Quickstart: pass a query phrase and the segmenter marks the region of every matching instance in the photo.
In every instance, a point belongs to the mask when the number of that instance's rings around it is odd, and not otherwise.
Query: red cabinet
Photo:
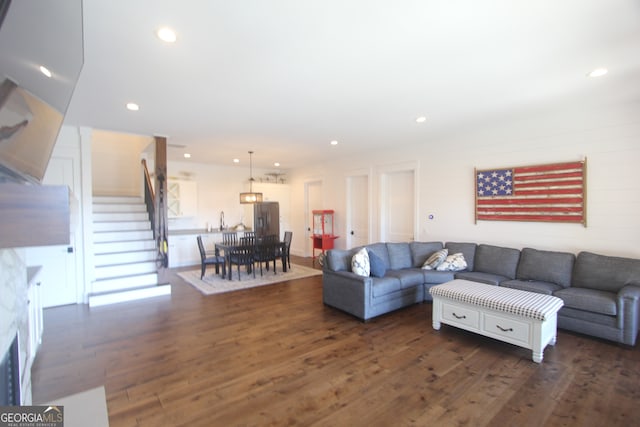
[[[323,255],[326,250],[334,248],[334,242],[339,236],[334,235],[334,210],[312,210],[313,217],[313,233],[311,237],[313,241],[313,259],[315,260],[316,256],[315,253],[316,249],[320,250]]]

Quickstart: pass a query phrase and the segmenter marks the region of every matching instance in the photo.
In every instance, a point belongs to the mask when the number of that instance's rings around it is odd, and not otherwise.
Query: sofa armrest
[[[623,332],[623,343],[634,346],[640,325],[640,286],[633,284],[629,284],[621,288],[617,295],[618,317],[618,326]]]
[[[640,298],[640,284],[626,284],[618,293],[618,298],[631,299],[629,300],[638,301]]]
[[[369,303],[371,299],[371,291],[372,281],[371,277],[364,277],[348,271],[335,271],[323,269],[323,302],[328,305],[347,312],[363,320],[369,319]]]

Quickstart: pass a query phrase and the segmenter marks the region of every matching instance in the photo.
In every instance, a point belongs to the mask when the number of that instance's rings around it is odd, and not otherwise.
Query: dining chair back
[[[230,269],[229,279],[232,279],[233,265],[237,265],[238,280],[241,280],[240,269],[241,266],[245,266],[248,273],[253,273],[253,277],[255,278],[254,258],[255,251],[255,247],[252,245],[241,245],[236,246],[232,247],[229,254],[229,259]]]
[[[198,247],[201,259],[201,279],[203,279],[206,272],[206,265],[215,265],[216,274],[220,274],[220,266],[222,266],[222,276],[225,276],[226,272],[226,265],[224,257],[217,254],[209,255],[206,252],[202,239],[201,235],[197,235],[197,241]]]
[[[278,254],[278,236],[274,235],[269,235],[258,238],[255,246],[256,250],[254,256],[254,260],[259,264],[261,277],[263,273],[262,265],[265,263],[267,272],[269,269],[269,263],[273,262],[273,271],[276,275],[276,261]]]
[[[237,242],[237,233],[235,232],[224,232],[222,236],[222,240],[223,244],[228,245],[236,244]]]
[[[292,239],[292,231],[285,231],[284,234],[284,238],[283,240],[284,244],[283,249],[285,252],[284,256],[286,257],[287,263],[289,268],[291,268],[290,257],[290,250]]]

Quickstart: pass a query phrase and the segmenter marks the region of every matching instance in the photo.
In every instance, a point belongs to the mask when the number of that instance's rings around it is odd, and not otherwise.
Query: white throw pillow
[[[444,262],[448,254],[448,249],[445,248],[440,250],[433,253],[422,265],[422,269],[429,270],[433,270],[437,268],[442,262]]]
[[[462,253],[455,253],[455,254],[448,256],[437,268],[438,271],[459,271],[463,270],[467,268],[467,264]]]
[[[351,268],[354,273],[360,276],[368,277],[370,274],[370,263],[368,253],[366,248],[362,248],[352,257],[351,264]]]

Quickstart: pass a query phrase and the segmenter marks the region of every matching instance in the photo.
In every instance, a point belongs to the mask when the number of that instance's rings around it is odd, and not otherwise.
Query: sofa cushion
[[[509,279],[515,279],[518,262],[521,252],[517,249],[481,244],[476,249],[474,264],[474,271],[493,274],[507,277]]]
[[[326,254],[324,266],[332,271],[351,271],[351,264],[352,258],[356,251],[352,250],[347,250],[333,249],[326,252]]]
[[[577,288],[572,287],[561,289],[553,294],[562,299],[566,307],[603,314],[615,316],[617,313],[616,294],[612,292],[583,288]]]
[[[583,333],[598,336],[598,330],[601,330],[601,324],[609,328],[619,329],[618,325],[617,316],[613,316],[601,314],[589,311],[579,310],[564,306],[558,311],[558,328],[573,330]],[[582,324],[583,328],[576,329],[575,325],[576,321]]]
[[[410,268],[412,265],[412,260],[410,248],[408,243],[386,243],[389,260],[389,268],[394,270],[406,268]]]
[[[417,269],[409,268],[411,269],[392,270],[388,270],[386,274],[390,277],[395,277],[399,279],[401,284],[401,288],[404,289],[417,286],[422,286],[424,282],[424,277],[421,269]]]
[[[464,256],[467,263],[467,270],[472,271],[474,270],[474,262],[477,245],[476,243],[456,242],[447,242],[445,246],[450,254],[459,253],[463,253]]]
[[[464,271],[459,272],[454,272],[454,277],[457,279],[461,279],[473,281],[493,285],[498,285],[504,281],[509,280],[509,278],[505,276],[489,273],[480,272],[474,271],[475,272]]]
[[[517,269],[516,278],[522,280],[528,280],[548,282],[554,283],[566,288],[570,286],[573,267],[575,260],[575,254],[564,252],[545,251],[528,248],[522,249],[520,258]]]
[[[411,249],[412,263],[412,267],[420,268],[431,254],[443,248],[442,242],[416,242],[414,241],[409,243],[410,251]]]
[[[422,270],[425,284],[441,284],[449,281],[454,280],[454,272],[450,271],[446,271],[426,270]]]
[[[509,280],[501,282],[499,286],[510,288],[522,290],[532,292],[553,295],[553,293],[564,288],[559,285],[554,283],[541,281],[523,280],[519,280]]]
[[[448,250],[446,248],[437,251],[432,254],[423,264],[420,268],[427,270],[433,270],[437,268],[446,258],[448,254]]]
[[[449,255],[437,268],[438,271],[461,271],[467,269],[467,264],[462,253],[454,253],[456,254]]]
[[[371,286],[372,292],[372,296],[375,298],[387,295],[387,294],[399,291],[401,290],[401,284],[399,279],[395,277],[388,276],[383,278],[373,278]]]
[[[384,262],[375,252],[369,251],[368,256],[369,254],[370,275],[374,277],[384,277],[386,269]]]
[[[572,287],[586,288],[616,292],[626,285],[631,284],[635,284],[640,286],[640,260],[636,259],[624,258],[600,255],[588,252],[580,252],[577,257],[575,262],[572,280]]]
[[[370,276],[370,266],[368,252],[366,248],[361,248],[357,253],[353,255],[351,263],[351,268],[352,272],[360,276],[366,277]]]

